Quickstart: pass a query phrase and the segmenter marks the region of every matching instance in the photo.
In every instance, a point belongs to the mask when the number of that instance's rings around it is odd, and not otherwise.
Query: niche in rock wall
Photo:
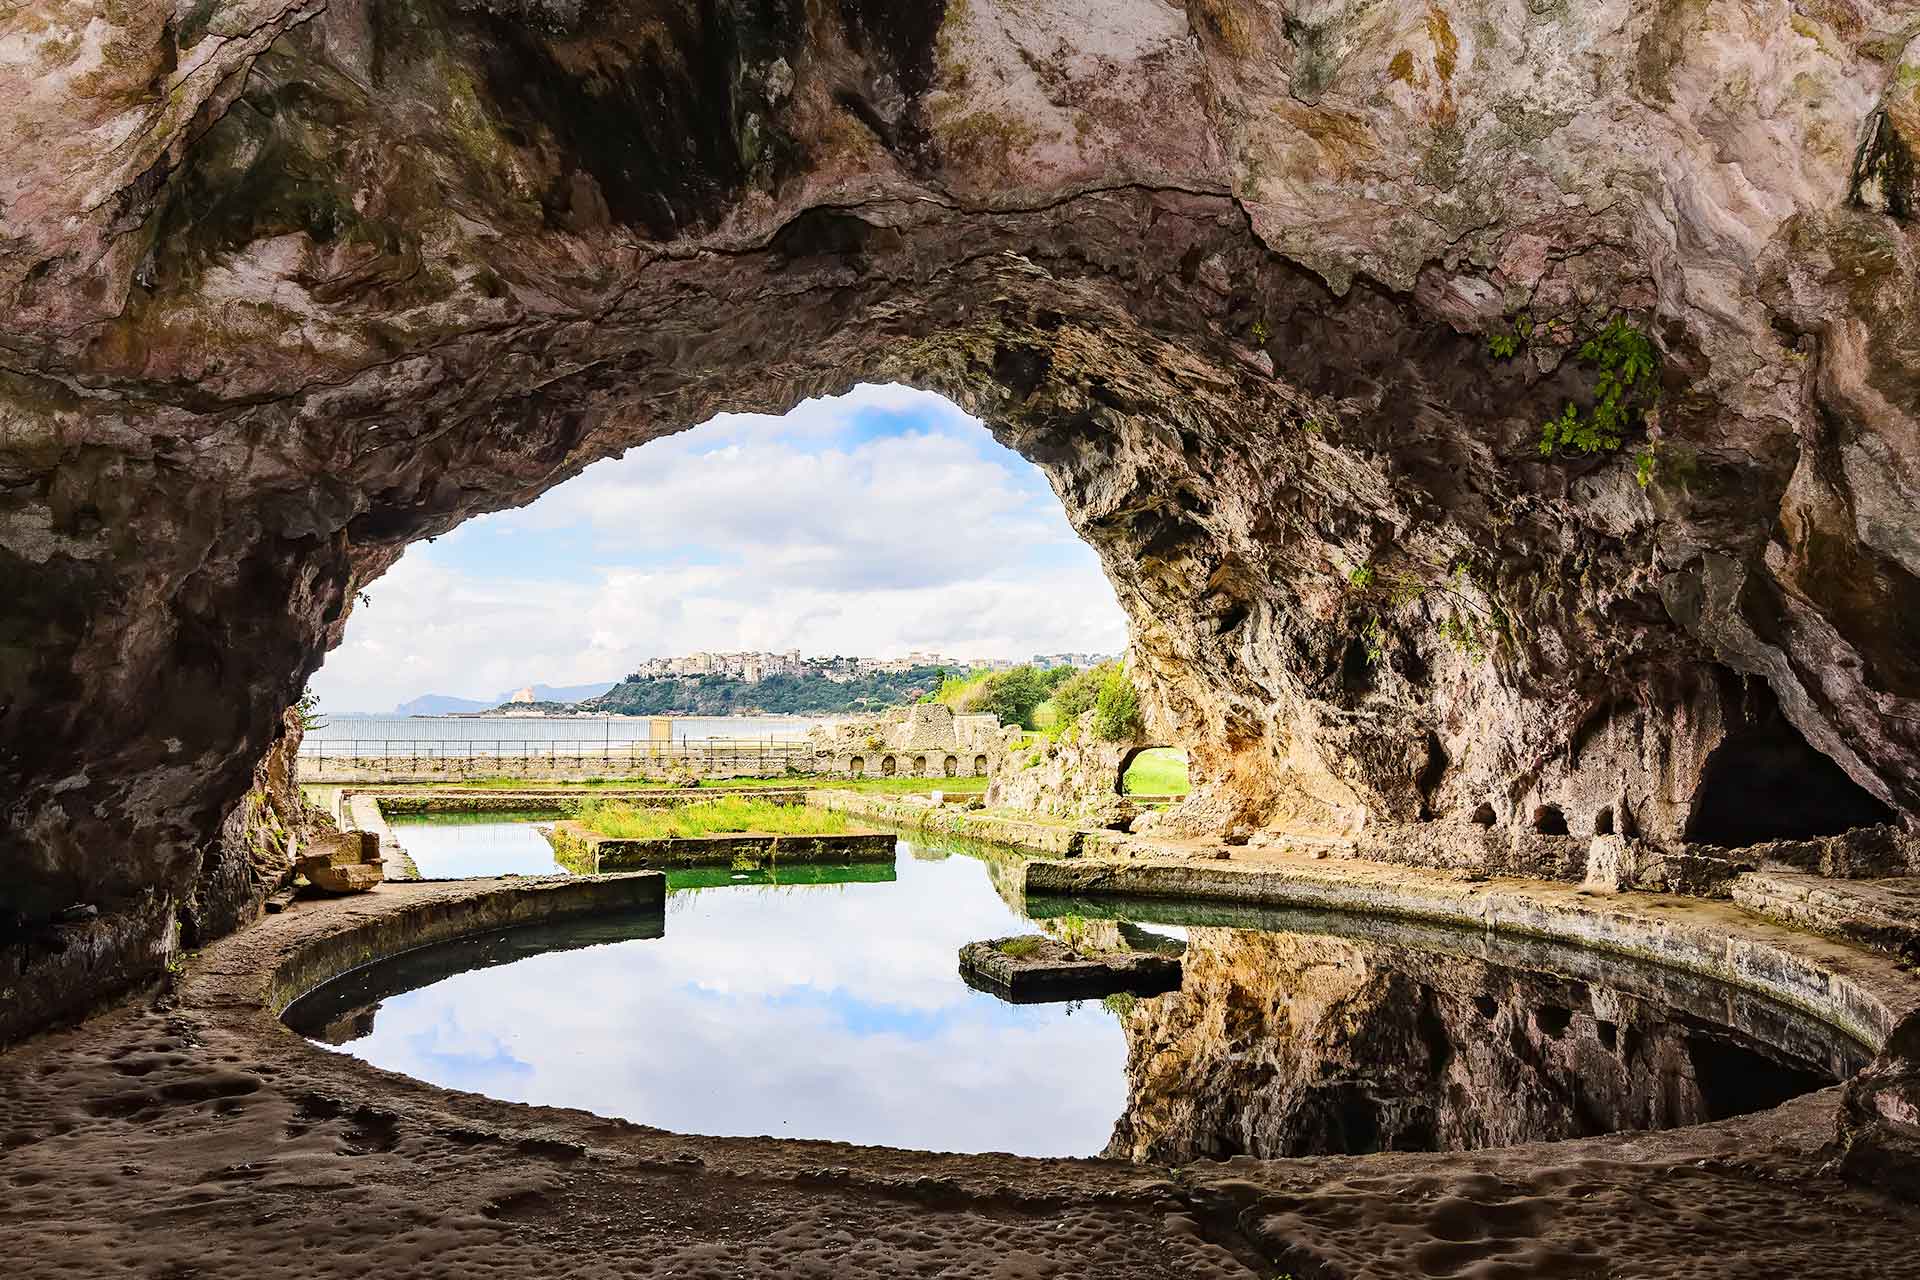
[[[1891,810],[1852,780],[1836,763],[1812,747],[1776,708],[1770,708],[1747,727],[1731,733],[1707,758],[1683,834],[1686,841],[1729,847],[1742,847],[1774,840],[1810,839],[1895,820]]]

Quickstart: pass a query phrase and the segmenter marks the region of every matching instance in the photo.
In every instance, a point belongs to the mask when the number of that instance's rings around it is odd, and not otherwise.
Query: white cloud
[[[644,657],[703,649],[799,649],[814,653],[889,654],[935,646],[958,657],[1026,655],[1058,649],[1120,649],[1125,626],[1093,552],[1077,541],[1039,472],[993,443],[978,423],[944,400],[905,388],[863,387],[838,400],[809,401],[783,418],[733,414],[594,467],[521,511],[480,518],[431,546],[416,546],[377,584],[314,684],[326,705],[337,710],[382,710],[426,692],[482,697],[529,682],[563,684],[618,678]]]
[[[820,1137],[944,1150],[1090,1155],[1102,1148],[1125,1105],[1125,1038],[1116,1020],[1095,1002],[1070,1015],[1061,1005],[1012,1007],[963,987],[954,960],[961,943],[1031,928],[993,892],[982,864],[961,855],[926,863],[902,854],[895,883],[774,889],[726,888],[672,896],[662,938],[531,956],[510,965],[471,971],[383,1002],[369,1036],[349,1049],[381,1067],[511,1100],[576,1107],[687,1132]]]

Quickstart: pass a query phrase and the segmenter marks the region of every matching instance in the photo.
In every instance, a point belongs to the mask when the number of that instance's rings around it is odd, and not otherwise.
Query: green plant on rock
[[[1386,632],[1378,614],[1371,616],[1361,633],[1365,654],[1369,665],[1378,666],[1384,661],[1386,654]]]
[[[1529,345],[1534,329],[1533,321],[1527,313],[1523,312],[1515,317],[1512,330],[1504,333],[1495,333],[1488,336],[1489,355],[1497,359],[1510,359],[1517,355],[1523,347]]]
[[[319,711],[319,697],[309,688],[303,689],[302,695],[293,706],[296,719],[303,733],[313,732],[328,727],[328,723]]]
[[[1256,345],[1263,345],[1269,340],[1270,332],[1263,320],[1256,320],[1249,329],[1249,336]]]
[[[1437,636],[1475,664],[1487,657],[1496,639],[1508,631],[1507,617],[1496,603],[1484,608],[1470,593],[1476,585],[1469,561],[1459,560],[1438,582],[1416,571],[1378,571],[1369,563],[1349,574],[1349,584],[1358,592],[1381,598],[1390,610],[1398,611],[1429,598],[1447,611],[1433,627]],[[1379,613],[1373,613],[1362,628],[1360,636],[1369,665],[1379,666],[1386,654],[1386,629]]]
[[[1647,447],[1638,452],[1635,459],[1635,479],[1640,488],[1647,490],[1655,476],[1657,468],[1657,454],[1656,447],[1650,443]]]
[[[1543,424],[1539,450],[1544,458],[1563,451],[1585,455],[1619,450],[1627,433],[1636,427],[1659,397],[1659,355],[1651,339],[1644,331],[1616,315],[1601,332],[1582,344],[1576,354],[1580,361],[1597,367],[1592,406],[1583,412],[1572,402],[1566,403],[1561,414]]]

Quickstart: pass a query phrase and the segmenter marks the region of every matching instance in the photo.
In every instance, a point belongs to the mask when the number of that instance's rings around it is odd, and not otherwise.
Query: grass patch
[[[1003,941],[997,945],[997,951],[1013,959],[1024,959],[1038,952],[1043,944],[1041,939],[1031,937],[1021,937]]]
[[[990,781],[985,777],[925,778],[880,778],[842,779],[825,779],[816,785],[823,787],[872,794],[923,794],[937,789],[948,795],[969,794],[984,794]]]
[[[829,835],[846,833],[851,827],[845,815],[808,806],[778,804],[746,797],[726,797],[663,809],[642,809],[612,801],[589,800],[581,806],[575,820],[602,836],[626,839],[659,839],[749,832],[788,835]]]
[[[1161,795],[1184,795],[1190,790],[1187,756],[1184,751],[1173,748],[1151,748],[1136,755],[1122,778],[1124,794]]]

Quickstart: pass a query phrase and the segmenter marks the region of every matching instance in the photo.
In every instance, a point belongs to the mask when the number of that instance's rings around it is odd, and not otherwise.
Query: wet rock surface
[[[1916,51],[1903,9],[1877,3],[1764,13],[1731,3],[1557,7],[1405,3],[1296,15],[1249,1],[815,6],[240,0],[131,6],[63,0],[7,16],[0,276],[0,833],[8,911],[36,924],[76,901],[96,902],[128,948],[99,973],[153,971],[183,913],[208,937],[255,909],[240,849],[222,839],[305,676],[406,542],[531,498],[595,460],[727,410],[773,409],[865,379],[901,379],[951,395],[1042,468],[1117,586],[1156,736],[1190,748],[1197,791],[1175,817],[1189,831],[1275,826],[1334,832],[1481,812],[1494,826],[1741,844],[1920,814],[1919,550],[1913,545],[1920,320],[1912,177]],[[1611,450],[1540,452],[1541,422],[1593,402],[1598,370],[1579,348],[1620,315],[1655,344],[1661,399]]]
[[[1135,1003],[1123,1017],[1129,1040],[1129,1104],[1107,1154],[1131,1159],[1175,1162],[1249,1155],[1264,1159],[1395,1150],[1470,1150],[1628,1130],[1673,1128],[1771,1108],[1799,1094],[1836,1083],[1864,1065],[1870,1052],[1809,1024],[1795,1025],[1785,1011],[1755,1013],[1746,1032],[1718,1024],[1711,997],[1689,1012],[1642,993],[1503,966],[1463,956],[1316,934],[1194,929],[1180,991]]]

